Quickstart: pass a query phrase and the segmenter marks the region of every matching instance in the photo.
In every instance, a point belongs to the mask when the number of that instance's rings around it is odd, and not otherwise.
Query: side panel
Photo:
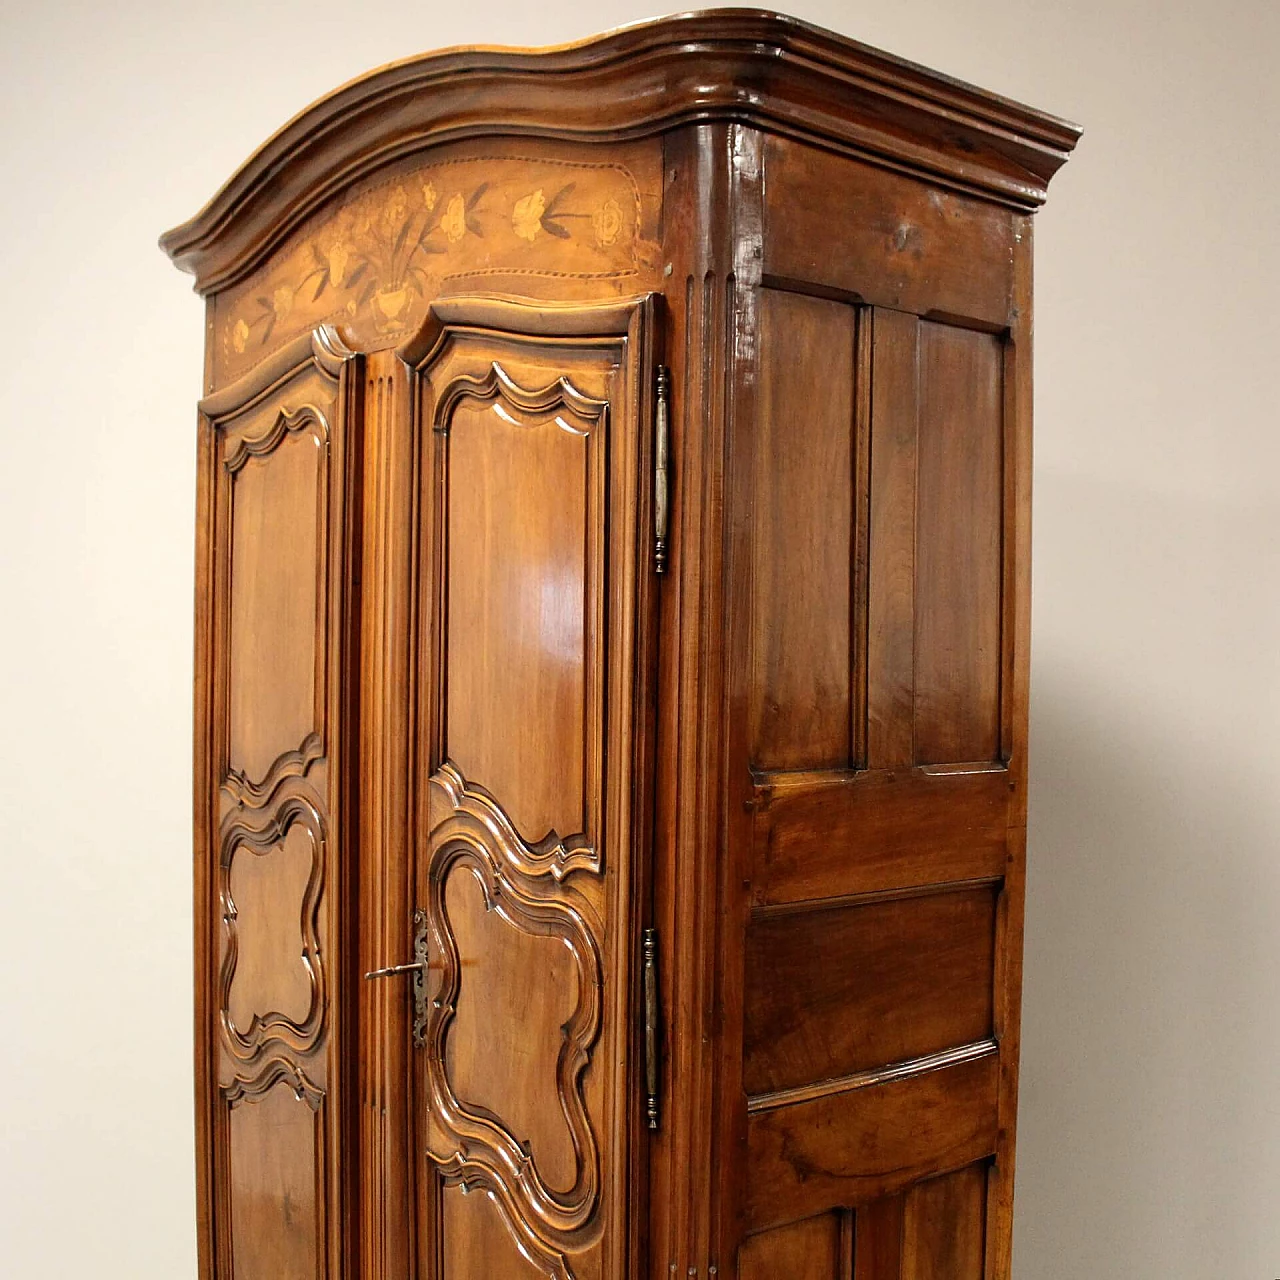
[[[741,1100],[740,1276],[750,1276],[776,1254],[793,1273],[870,1280],[1006,1280],[1008,1267],[1025,750],[1025,636],[1015,622],[1025,604],[1025,371],[1019,367],[1030,318],[1022,305],[1023,223],[1007,211],[780,138],[764,139],[760,275],[741,303],[758,342],[736,395],[733,495],[750,560],[731,565],[734,625],[750,635],[749,658],[736,690],[751,712],[744,744],[752,797],[728,835],[742,849]],[[850,1223],[831,1261],[832,1222]]]
[[[350,423],[356,390],[347,353],[329,331],[318,331],[285,349],[250,377],[203,402],[208,483],[203,577],[212,606],[200,635],[198,720],[206,751],[199,756],[197,851],[210,862],[197,871],[200,1108],[207,1118],[205,1160],[212,1183],[207,1273],[230,1280],[341,1277],[344,1273],[341,1127],[345,939],[340,924],[346,808],[339,784],[347,730],[351,627],[345,586],[355,539],[347,489],[354,464]]]
[[[650,305],[545,310],[510,303],[458,300],[435,306],[425,331],[404,353],[416,373],[417,436],[421,453],[418,772],[428,781],[419,800],[418,890],[428,929],[432,975],[419,1059],[426,1275],[436,1280],[484,1280],[495,1275],[563,1280],[607,1280],[633,1273],[641,1206],[633,1200],[640,1139],[635,970],[643,889],[647,780],[645,638],[652,551],[649,506]]]
[[[846,768],[854,762],[854,651],[851,566],[853,562],[854,396],[855,309],[847,304],[778,289],[762,289],[759,300],[759,332],[762,351],[787,350],[788,359],[762,363],[756,425],[753,575],[754,581],[752,712],[753,764],[760,769]]]

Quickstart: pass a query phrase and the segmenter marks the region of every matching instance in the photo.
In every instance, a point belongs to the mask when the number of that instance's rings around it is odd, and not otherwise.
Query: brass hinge
[[[370,980],[402,975],[412,975],[411,990],[413,1005],[413,1046],[420,1048],[425,1046],[428,1015],[427,980],[429,953],[426,913],[419,908],[413,914],[413,961],[375,970],[365,974],[366,980]]]
[[[657,931],[653,928],[644,928],[642,938],[643,1028],[645,1067],[645,1109],[649,1130],[658,1130],[660,1118],[661,1025]]]
[[[656,372],[654,460],[654,566],[656,575],[662,575],[666,573],[668,554],[669,488],[668,474],[670,373],[666,366],[659,365]]]

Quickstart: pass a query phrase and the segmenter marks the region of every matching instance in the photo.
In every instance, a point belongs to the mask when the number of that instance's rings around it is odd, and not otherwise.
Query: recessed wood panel
[[[1008,325],[1012,315],[1014,215],[989,203],[930,186],[916,179],[772,135],[765,142],[765,212],[764,267],[766,276],[806,282],[853,294],[867,303],[908,312],[962,317],[994,327]]]
[[[243,1099],[233,1105],[229,1116],[231,1233],[234,1280],[319,1280],[323,1276],[320,1229],[321,1197],[317,1182],[322,1166],[318,1149],[318,1114],[307,1101],[298,1099],[287,1081],[281,1080],[260,1097]]]
[[[558,1062],[565,1049],[564,1026],[572,1021],[577,1001],[578,975],[572,954],[560,937],[530,934],[503,916],[501,902],[488,902],[480,880],[462,863],[449,876],[445,894],[448,926],[457,949],[461,978],[455,1013],[446,1042],[446,1068],[457,1099],[471,1109],[502,1116],[505,1123],[528,1147],[536,1171],[554,1191],[568,1193],[573,1187],[577,1171],[572,1132],[567,1125],[558,1090]],[[512,1041],[511,1027],[521,1027],[520,1039]]]
[[[844,303],[763,288],[758,295],[761,358],[754,456],[752,682],[752,760],[756,767],[782,769],[847,765],[852,759],[853,626],[852,614],[855,415],[854,382],[856,311]]]
[[[311,970],[305,913],[314,907],[306,891],[313,872],[314,848],[307,830],[294,824],[280,841],[259,854],[243,843],[235,848],[228,874],[228,884],[235,913],[236,960],[226,1009],[234,1028],[243,1036],[248,1034],[254,1018],[277,1014],[300,1026],[310,1017],[314,986]]]
[[[895,768],[914,762],[914,666],[917,427],[918,411],[917,318],[906,313],[876,308],[873,313],[868,571],[867,702],[867,765],[871,768]]]
[[[987,1169],[984,1163],[924,1182],[910,1189],[906,1194],[903,1218],[902,1280],[981,1280],[984,1275],[984,1245],[986,1210]]]
[[[920,403],[918,437],[915,646],[915,750],[918,764],[990,760],[999,754],[1003,457],[1002,438],[1002,342],[996,336],[924,321],[919,330]]]
[[[1004,769],[956,772],[943,769],[910,769],[837,775],[816,773],[790,778],[776,774],[756,788],[753,876],[753,897],[760,904],[777,904],[1000,876],[1004,873],[1008,841],[1008,817],[1015,781]]]
[[[969,1164],[995,1152],[998,1056],[991,1054],[902,1079],[829,1094],[751,1114],[748,1119],[747,1220],[755,1230],[896,1193],[915,1181]]]
[[[857,1208],[854,1220],[854,1267],[852,1280],[902,1280],[901,1267],[904,1195],[894,1195],[871,1201]]]
[[[467,400],[454,409],[449,422],[448,462],[446,647],[447,675],[445,752],[468,780],[494,794],[526,840],[538,842],[554,830],[562,837],[583,832],[587,826],[588,684],[595,674],[588,647],[601,643],[590,616],[596,559],[601,553],[596,525],[601,497],[592,466],[591,428],[568,409],[527,418],[498,400],[487,403]]]
[[[739,1280],[846,1280],[848,1261],[844,1255],[849,1251],[851,1240],[840,1214],[827,1214],[778,1227],[747,1238],[739,1253]]]
[[[231,768],[260,784],[278,757],[298,749],[310,734],[323,732],[321,694],[324,655],[323,584],[327,450],[325,434],[317,419],[309,417],[295,430],[283,429],[275,418],[265,414],[239,439],[231,456],[231,541],[229,685],[229,754]]]
[[[995,898],[994,889],[986,888],[768,916],[752,922],[747,933],[744,1050],[744,1086],[749,1094],[763,1094],[923,1056],[983,1039],[991,1035]]]

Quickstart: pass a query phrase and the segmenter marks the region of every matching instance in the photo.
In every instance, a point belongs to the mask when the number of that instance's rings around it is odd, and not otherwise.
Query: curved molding
[[[441,980],[427,1023],[427,1072],[431,1103],[433,1148],[429,1153],[444,1180],[491,1192],[521,1246],[556,1278],[567,1278],[560,1250],[578,1241],[591,1222],[600,1201],[601,1160],[583,1092],[583,1077],[601,1029],[603,970],[599,947],[585,918],[567,898],[538,888],[538,880],[555,879],[556,857],[538,857],[523,844],[495,801],[466,788],[456,770],[447,766],[432,777],[433,801],[442,796],[450,808],[431,828],[427,917],[432,954],[439,957]],[[444,899],[447,880],[456,869],[474,875],[483,892],[486,908],[523,933],[563,940],[577,966],[577,1005],[563,1028],[556,1073],[557,1092],[574,1151],[577,1176],[566,1193],[553,1192],[543,1181],[528,1145],[496,1113],[461,1102],[455,1093],[447,1071],[447,1042],[461,991],[461,961]]]
[[[579,870],[601,875],[603,859],[581,834],[563,838],[554,831],[533,846],[525,842],[506,813],[487,790],[466,780],[454,762],[446,761],[431,778],[431,811],[433,832],[463,835],[473,842],[490,844],[499,849],[506,865],[520,875],[536,880],[539,876],[549,876],[558,884]]]
[[[606,142],[653,135],[693,121],[733,121],[851,151],[967,189],[1024,210],[1042,204],[1050,178],[1068,157],[1081,131],[1069,123],[795,19],[761,11],[733,9],[686,14],[639,24],[580,42],[537,50],[484,47],[456,48],[394,63],[344,85],[299,114],[264,144],[193,219],[163,235],[160,244],[178,266],[195,274],[199,293],[222,290],[252,270],[282,239],[324,203],[392,162],[443,142],[498,135]]]
[[[532,307],[527,300],[495,295],[456,295],[433,299],[417,332],[397,349],[397,356],[419,374],[435,361],[451,334],[484,332],[500,334],[504,342],[525,340],[542,345],[549,338],[579,339],[585,346],[593,339],[612,345],[636,331],[638,316],[651,314],[659,294],[647,293],[635,297],[586,303],[540,303]]]
[[[315,405],[305,404],[296,409],[283,406],[267,431],[257,437],[244,437],[231,443],[223,462],[226,470],[234,475],[251,457],[264,457],[273,452],[287,435],[311,427],[315,429],[317,437],[327,447],[330,435],[330,425],[324,412]]]
[[[237,814],[223,827],[219,865],[219,898],[226,943],[218,983],[218,1009],[225,1047],[237,1061],[248,1063],[258,1060],[270,1045],[280,1042],[300,1054],[314,1050],[323,1034],[326,1006],[325,975],[317,926],[324,881],[325,843],[323,817],[307,795],[289,794],[266,820],[256,824]],[[307,1015],[300,1023],[279,1012],[255,1013],[247,1030],[236,1027],[230,1013],[230,998],[239,959],[238,910],[230,890],[233,859],[242,848],[259,857],[269,856],[284,840],[294,825],[302,826],[309,838],[312,864],[301,902],[299,924],[302,963],[309,978],[310,996]]]
[[[605,423],[609,401],[589,397],[564,376],[541,388],[526,389],[510,377],[498,362],[494,360],[484,376],[460,375],[448,384],[439,397],[435,409],[432,429],[447,434],[452,414],[463,399],[476,399],[486,403],[503,401],[521,413],[544,416],[565,408],[589,425],[585,432],[558,418],[554,420],[563,428],[575,434],[586,435]]]
[[[333,326],[321,325],[281,346],[244,375],[200,402],[199,411],[216,424],[244,413],[281,390],[282,386],[312,365],[331,382],[335,390],[344,364],[354,356]]]
[[[767,1112],[924,1075],[930,1072],[999,1053],[999,1044],[993,1039],[987,1038],[931,1054],[805,1085],[749,1096],[747,1100],[747,1114]]]
[[[313,764],[324,757],[324,744],[322,734],[312,731],[303,741],[299,748],[282,753],[271,765],[261,783],[255,783],[242,771],[229,766],[221,787],[234,804],[243,807],[261,808],[267,803],[278,786],[287,779],[293,777],[305,777]]]
[[[274,1058],[256,1075],[250,1078],[237,1077],[229,1084],[220,1089],[224,1100],[230,1109],[247,1100],[258,1100],[283,1080],[287,1083],[299,1101],[305,1102],[314,1111],[319,1111],[326,1093],[308,1078],[300,1066],[284,1058]]]

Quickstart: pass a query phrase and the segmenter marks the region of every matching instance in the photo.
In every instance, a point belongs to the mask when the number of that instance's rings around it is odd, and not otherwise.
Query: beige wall
[[[1242,1280],[1280,1276],[1280,440],[1275,384],[1280,362],[1279,6],[1272,0],[913,0],[795,4],[802,16],[1084,123],[1087,135],[1039,220],[1033,788],[1021,1146],[1015,1263],[1017,1280]],[[18,1279],[181,1280],[194,1274],[190,1082],[189,763],[194,401],[201,381],[201,307],[155,247],[155,234],[192,213],[251,148],[311,98],[376,63],[449,42],[563,40],[645,14],[642,6],[309,0],[37,5],[6,0],[0,18],[0,343],[4,414],[0,467],[0,1273]]]

